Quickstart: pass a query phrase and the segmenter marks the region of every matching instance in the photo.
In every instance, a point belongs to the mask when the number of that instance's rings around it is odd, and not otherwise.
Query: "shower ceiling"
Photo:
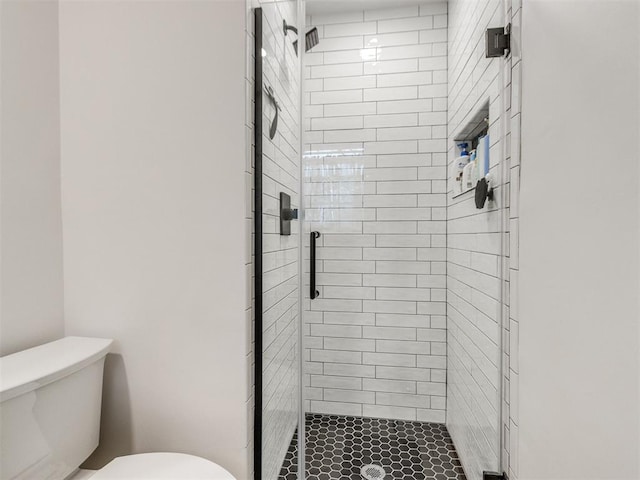
[[[444,0],[353,0],[306,0],[306,14],[320,14],[364,10],[369,10],[387,8],[393,8],[428,3],[441,2]]]

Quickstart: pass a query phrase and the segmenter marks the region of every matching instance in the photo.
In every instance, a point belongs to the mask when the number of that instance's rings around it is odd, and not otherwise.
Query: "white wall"
[[[446,366],[446,243],[447,3],[441,2],[406,7],[311,16],[309,25],[319,28],[320,43],[306,56],[305,190],[305,218],[310,229],[322,232],[318,242],[317,276],[320,298],[307,301],[306,324],[307,372],[310,378],[306,394],[309,412],[436,422],[445,422]]]
[[[101,447],[88,465],[97,467],[119,454],[164,450],[186,452],[213,459],[242,480],[249,476],[250,315],[246,315],[250,284],[246,268],[250,237],[246,218],[245,61],[245,1],[239,0],[207,2],[191,1],[141,2],[62,2],[60,7],[61,115],[66,333],[116,338],[115,353],[108,359]]]
[[[636,1],[538,1],[530,0],[523,3],[522,138],[522,169],[520,199],[519,392],[519,476],[521,480],[544,479],[640,479],[639,316],[639,264],[640,224],[638,143],[640,126],[639,52],[640,8]]]
[[[63,335],[62,234],[61,227],[60,192],[59,96],[58,45],[58,2],[12,1],[0,2],[1,81],[0,200],[1,287],[0,292],[0,355],[5,355],[59,338]]]

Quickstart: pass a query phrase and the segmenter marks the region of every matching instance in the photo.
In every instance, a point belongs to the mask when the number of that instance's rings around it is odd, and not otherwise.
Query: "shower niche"
[[[454,198],[475,189],[479,180],[485,177],[489,173],[490,163],[489,150],[490,146],[489,129],[490,122],[489,113],[489,100],[485,100],[465,125],[454,137],[455,146],[454,151],[454,157],[450,167],[449,180],[452,186],[452,194]]]

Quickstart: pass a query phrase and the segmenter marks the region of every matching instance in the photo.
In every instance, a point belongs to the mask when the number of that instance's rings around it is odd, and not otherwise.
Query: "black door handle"
[[[310,234],[310,292],[310,298],[313,299],[317,298],[319,296],[319,292],[316,288],[316,239],[320,237],[320,233],[316,231],[312,231]]]

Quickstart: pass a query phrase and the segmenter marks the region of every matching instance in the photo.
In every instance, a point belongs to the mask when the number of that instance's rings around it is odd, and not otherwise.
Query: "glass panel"
[[[457,32],[462,25],[473,25],[477,27],[465,36],[449,38],[449,81],[451,85],[468,83],[468,89],[451,88],[449,95],[449,139],[448,143],[449,189],[447,215],[447,353],[448,362],[447,424],[457,448],[468,478],[472,480],[481,480],[483,471],[500,472],[502,387],[502,327],[505,254],[505,220],[508,216],[508,191],[503,180],[503,172],[509,168],[505,164],[505,127],[509,121],[509,114],[505,110],[504,85],[505,58],[485,58],[485,33],[488,28],[505,27],[505,2],[501,0],[485,0],[463,6],[457,3],[449,3],[449,29]],[[483,178],[486,171],[490,174],[489,188],[493,188],[494,200],[487,200],[484,206],[476,205],[476,181]],[[461,169],[463,184],[468,177],[474,187],[470,193],[456,194]],[[459,144],[468,143],[469,160],[475,159],[475,176],[473,163],[467,163]],[[472,55],[470,51],[480,51],[482,56]],[[471,70],[478,73],[470,77]]]
[[[307,473],[310,479],[326,473],[344,478],[404,478],[432,478],[445,471],[450,478],[462,478],[462,471],[446,427],[446,191],[447,113],[447,4],[439,3],[394,10],[351,11],[340,14],[310,16],[307,28],[317,27],[327,51],[306,56],[309,64],[325,63],[308,71],[305,86],[309,90],[304,153],[305,228],[319,232],[317,261],[319,298],[309,301],[305,312],[307,393]]]
[[[306,31],[317,27],[319,46],[304,55],[303,166],[305,220],[303,227],[305,281],[303,292],[305,451],[307,477],[378,478],[382,472],[392,478],[466,478],[480,480],[484,470],[499,471],[501,416],[501,327],[505,221],[508,215],[503,176],[504,142],[503,59],[488,59],[483,56],[485,28],[503,26],[503,0],[485,0],[477,2],[426,3],[401,9],[323,11],[320,3],[307,3]],[[475,174],[468,189],[454,189],[462,139],[474,150]],[[478,180],[485,176],[485,167],[490,174],[494,197],[477,209],[474,194]],[[315,253],[317,298],[311,298],[311,232],[318,232]]]
[[[256,146],[256,162],[261,161],[261,203],[261,274],[261,317],[257,323],[262,323],[257,339],[261,344],[261,377],[256,385],[261,384],[261,398],[257,399],[257,407],[260,415],[256,417],[261,434],[260,457],[261,467],[256,466],[263,480],[277,480],[280,473],[297,472],[297,459],[293,455],[292,445],[295,441],[300,409],[299,304],[299,221],[295,218],[299,203],[300,181],[299,167],[300,159],[300,76],[299,62],[293,43],[297,38],[293,30],[284,31],[283,22],[295,27],[297,20],[297,4],[294,0],[263,3],[256,19],[256,34],[261,36],[261,45],[258,45],[256,71],[262,73],[261,125],[256,121],[256,128],[261,128],[262,135]]]

